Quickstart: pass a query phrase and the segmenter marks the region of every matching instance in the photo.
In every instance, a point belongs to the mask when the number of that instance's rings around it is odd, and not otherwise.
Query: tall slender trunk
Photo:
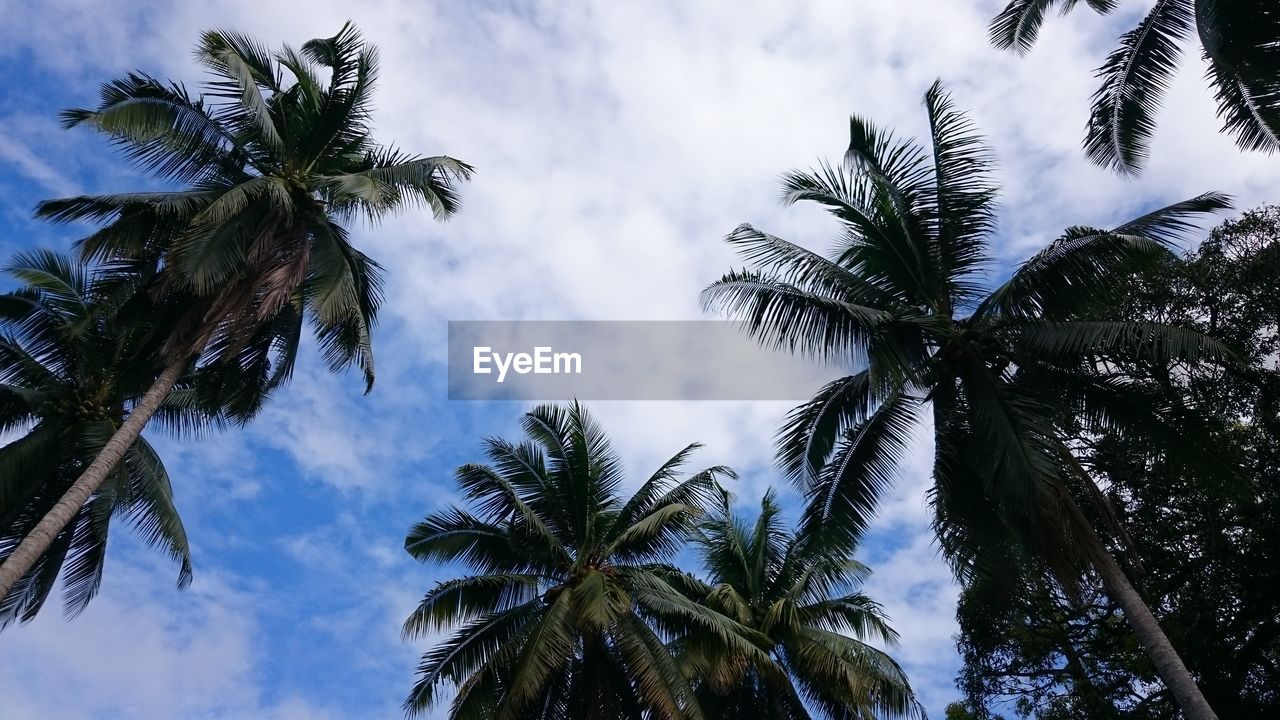
[[[1217,716],[1204,697],[1192,676],[1146,604],[1114,558],[1097,537],[1093,534],[1090,555],[1111,599],[1119,605],[1161,678],[1188,720],[1217,720]]]
[[[1217,720],[1217,716],[1204,697],[1192,676],[1142,597],[1131,583],[1086,516],[1069,494],[1064,494],[1061,498],[1083,537],[1088,555],[1102,579],[1109,597],[1118,604],[1165,685],[1188,720]],[[1132,547],[1132,542],[1088,473],[1069,450],[1064,454],[1074,464],[1074,468],[1096,502],[1100,503],[1099,511],[1110,514],[1109,519],[1123,534],[1124,541]]]
[[[190,360],[184,359],[167,366],[134,407],[128,416],[88,467],[51,509],[28,534],[0,566],[0,598],[6,597],[17,582],[32,568],[39,558],[50,546],[59,533],[63,531],[121,460],[184,373]]]

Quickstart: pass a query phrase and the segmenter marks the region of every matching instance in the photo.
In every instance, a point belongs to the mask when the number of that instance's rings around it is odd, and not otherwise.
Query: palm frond
[[[421,562],[447,562],[459,560],[486,574],[502,573],[555,572],[556,565],[552,560],[527,547],[514,547],[510,535],[505,527],[485,522],[462,510],[451,508],[429,515],[411,528],[405,543],[406,551]]]
[[[518,640],[527,632],[528,624],[534,621],[546,611],[540,598],[496,614],[475,619],[462,626],[446,640],[433,646],[423,658],[418,667],[418,678],[404,704],[407,713],[411,716],[427,711],[437,702],[439,686],[448,684],[461,685],[469,678],[474,678],[479,669],[508,653],[515,654],[521,646]]]
[[[894,660],[885,653],[855,639],[839,634],[807,627],[796,641],[788,644],[786,651],[790,666],[813,702],[833,717],[839,717],[843,708],[851,707],[867,708],[875,717],[898,718],[924,718],[924,711],[917,701],[905,674]]]
[[[748,334],[766,347],[804,354],[818,359],[851,362],[858,360],[877,331],[890,320],[890,315],[882,310],[814,293],[759,273],[742,271],[728,273],[703,291],[703,304],[710,310],[723,310],[739,321]]]
[[[108,488],[90,500],[82,510],[72,531],[72,536],[62,571],[64,613],[69,619],[78,616],[96,595],[102,582],[110,521],[115,504],[114,491]]]
[[[96,110],[75,109],[62,112],[62,120],[65,127],[85,125],[111,136],[127,159],[163,179],[181,183],[196,183],[214,179],[233,180],[244,178],[244,167],[254,161],[253,157],[234,134],[220,124],[198,100],[193,100],[181,85],[165,85],[155,78],[139,73],[132,73],[125,77],[103,85],[101,102]]]
[[[18,252],[4,268],[5,272],[24,284],[26,290],[35,292],[46,307],[57,310],[62,315],[61,320],[81,320],[88,314],[88,279],[84,266],[77,264],[65,256],[49,250],[28,250]]]
[[[498,718],[518,718],[525,709],[536,700],[549,678],[563,667],[577,642],[572,628],[570,606],[572,599],[572,593],[562,593],[549,603],[541,618],[529,628],[513,670],[511,684],[501,701]]]
[[[256,139],[273,152],[281,152],[285,146],[274,120],[267,100],[261,90],[280,91],[280,79],[268,51],[256,41],[240,33],[220,30],[212,30],[204,32],[195,54],[197,59],[221,79],[208,84],[213,95],[235,99],[243,110]]]
[[[120,503],[115,510],[124,514],[132,523],[146,545],[162,548],[179,566],[177,588],[186,588],[192,581],[191,553],[185,529],[174,503],[174,491],[168,474],[159,455],[146,439],[140,437],[130,449],[123,460],[131,488],[128,502]]]
[[[993,157],[972,122],[957,108],[939,80],[931,86],[924,99],[931,131],[934,185],[925,195],[929,212],[934,224],[934,255],[949,289],[948,308],[964,303],[978,294],[979,288],[970,278],[988,262],[988,239],[995,229],[995,200],[997,192],[991,178]]]
[[[1132,279],[1138,271],[1152,267],[1171,256],[1169,249],[1157,240],[1142,236],[1109,232],[1093,228],[1075,227],[1021,264],[1009,279],[986,297],[973,312],[974,319],[986,318],[997,314],[1017,318],[1067,319],[1074,316],[1082,309],[1106,297],[1108,293]]]
[[[1012,50],[1021,55],[1029,52],[1036,42],[1043,19],[1048,10],[1061,0],[1012,0],[990,23],[989,32],[991,44],[1002,50]]]
[[[920,401],[902,392],[895,392],[887,397],[866,419],[845,431],[843,438],[808,492],[798,535],[807,542],[850,548],[862,535],[874,514],[881,498],[897,477],[897,470],[908,448]]]
[[[824,599],[798,608],[798,613],[805,623],[830,631],[854,636],[860,638],[874,637],[891,646],[897,643],[899,635],[888,623],[888,619],[880,605],[861,593],[855,593],[841,597]]]
[[[882,298],[886,295],[903,304],[914,306],[927,305],[936,287],[936,278],[928,264],[926,231],[916,213],[927,189],[925,173],[916,168],[906,179],[912,183],[911,197],[905,197],[894,182],[878,174],[876,162],[859,162],[856,154],[839,169],[823,163],[815,171],[790,173],[783,177],[783,202],[788,204],[806,200],[821,204],[844,223],[846,234],[842,252],[834,259],[839,265],[853,269],[865,278],[860,285],[883,289]],[[913,143],[883,149],[895,164],[901,163],[896,156],[910,151],[911,163],[928,171],[923,154]]]
[[[699,509],[688,505],[673,503],[666,503],[651,511],[631,525],[621,530],[607,548],[608,553],[625,561],[655,561],[667,559],[675,555],[690,532],[699,513]]]
[[[1154,7],[1138,26],[1121,37],[1119,46],[1099,69],[1097,74],[1104,82],[1095,93],[1084,146],[1086,154],[1094,163],[1126,174],[1136,174],[1147,160],[1149,142],[1155,131],[1155,117],[1181,56],[1180,42],[1191,33],[1194,22],[1193,0],[1156,0]]]
[[[1231,209],[1233,204],[1230,196],[1217,192],[1207,192],[1193,198],[1160,208],[1126,222],[1116,227],[1112,232],[1119,235],[1133,235],[1153,239],[1169,247],[1173,247],[1177,243],[1186,239],[1188,235],[1201,229],[1202,224],[1209,215]]]
[[[627,614],[621,619],[622,631],[614,634],[615,642],[624,661],[627,674],[648,706],[664,717],[700,720],[704,717],[702,710],[694,697],[693,689],[683,670],[672,656],[667,647],[645,623],[633,614]]]
[[[370,168],[356,172],[323,178],[323,182],[335,210],[344,212],[348,208],[359,208],[374,220],[406,203],[417,203],[430,208],[436,220],[446,220],[458,211],[461,204],[455,183],[469,180],[475,171],[472,166],[450,157],[421,157],[403,156],[393,150],[370,155]]]
[[[1190,329],[1148,322],[1116,321],[1072,321],[1064,322],[1023,323],[1018,326],[1017,348],[1031,357],[1055,360],[1142,358],[1161,363],[1181,361],[1193,363],[1204,361],[1231,362],[1237,357],[1236,353],[1212,338]]]
[[[1280,14],[1265,0],[1237,0],[1233,2],[1218,0],[1202,0],[1196,3],[1197,27],[1208,65],[1207,77],[1215,89],[1224,131],[1234,136],[1239,148],[1270,153],[1280,149],[1280,82],[1275,69],[1280,66]]]
[[[891,307],[895,301],[891,294],[862,276],[816,253],[744,224],[737,228],[725,238],[726,243],[734,247],[740,256],[753,267],[788,284],[815,290],[847,301],[878,307]],[[799,186],[804,182],[801,175],[790,176],[787,182],[793,183],[794,199],[816,199],[817,191],[800,191]]]
[[[492,522],[518,522],[531,539],[544,545],[543,551],[568,564],[571,559],[561,540],[546,524],[535,509],[527,503],[510,481],[487,466],[474,464],[467,464],[459,468],[455,474],[460,488],[468,499],[474,503],[480,513]]]
[[[831,382],[819,390],[812,399],[790,411],[775,438],[776,455],[779,466],[791,482],[804,489],[815,482],[843,433],[864,420],[873,405],[869,370],[860,372]]]
[[[382,301],[382,267],[350,244],[346,230],[332,221],[315,228],[317,239],[324,239],[314,245],[305,292],[324,360],[331,370],[338,371],[354,365],[360,367],[366,382],[366,393],[370,392],[376,379],[371,335]]]
[[[455,624],[462,624],[483,616],[494,616],[531,602],[539,595],[538,590],[548,577],[536,574],[509,574],[474,575],[442,582],[426,594],[415,610],[403,624],[402,635],[407,639],[417,638]]]

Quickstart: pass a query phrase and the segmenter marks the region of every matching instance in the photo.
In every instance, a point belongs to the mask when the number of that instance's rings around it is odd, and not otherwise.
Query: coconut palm
[[[1070,451],[1072,436],[1053,421],[1055,409],[1071,404],[1091,423],[1122,423],[1137,429],[1158,419],[1155,406],[1120,379],[1095,374],[1111,358],[1139,356],[1160,363],[1227,357],[1226,350],[1195,332],[1149,323],[1089,320],[1090,303],[1123,283],[1138,268],[1163,255],[1200,214],[1227,207],[1226,198],[1211,193],[1152,212],[1109,230],[1075,226],[1017,268],[1005,282],[992,289],[982,282],[995,222],[995,188],[989,179],[991,157],[971,124],[936,83],[923,98],[931,130],[932,159],[917,143],[897,141],[861,117],[851,120],[851,141],[844,165],[790,174],[784,180],[784,202],[814,201],[828,209],[841,223],[836,248],[825,257],[744,224],[727,238],[755,269],[731,272],[705,290],[707,306],[727,309],[760,342],[865,369],[829,384],[790,415],[778,438],[780,465],[810,495],[799,533],[842,527],[825,541],[852,548],[892,481],[914,431],[931,420],[935,443],[932,496],[940,545],[961,579],[995,571],[1019,552],[1041,559],[1070,587],[1089,564],[1096,570],[1190,718],[1212,717],[1192,678],[1111,552],[1110,541],[1123,550],[1123,534],[1115,522],[1097,526],[1089,519],[1109,520],[1105,504],[1077,501],[1102,497]]]
[[[289,377],[305,317],[309,317],[326,363],[335,370],[358,364],[370,388],[374,377],[371,332],[380,300],[380,266],[353,246],[344,222],[360,214],[372,220],[415,204],[428,206],[438,219],[450,216],[459,204],[453,183],[470,175],[470,166],[447,157],[421,157],[375,143],[370,132],[371,99],[378,71],[378,54],[349,23],[336,35],[272,53],[253,40],[234,32],[205,32],[195,54],[211,75],[198,98],[181,86],[135,72],[103,85],[101,103],[94,110],[69,110],[62,115],[66,126],[86,126],[107,134],[127,158],[162,181],[186,186],[181,190],[85,196],[41,203],[36,214],[57,221],[91,221],[105,224],[81,243],[83,257],[111,262],[150,263],[159,271],[152,293],[183,297],[185,306],[162,346],[162,373],[84,474],[0,569],[0,595],[4,595],[70,521],[115,466],[181,376],[201,356],[208,362],[239,362],[247,352],[274,355],[279,382]]]
[[[772,489],[762,500],[759,516],[753,522],[732,513],[727,492],[723,495],[718,511],[703,522],[695,539],[708,580],[689,583],[692,599],[768,637],[771,657],[787,674],[759,673],[753,662],[722,646],[715,638],[697,631],[675,642],[679,662],[695,675],[697,699],[709,717],[779,720],[807,720],[811,718],[877,718],[923,716],[904,673],[889,655],[865,642],[870,638],[891,645],[898,639],[878,604],[857,590],[870,573],[865,566],[821,543],[809,542],[783,528]]]
[[[139,359],[155,349],[146,327],[121,322],[112,303],[121,279],[87,272],[84,267],[52,252],[31,252],[18,255],[7,269],[24,286],[0,296],[0,432],[22,434],[0,449],[0,562],[5,560],[30,529],[46,514],[115,433],[122,421],[156,379],[153,364]],[[179,564],[178,587],[186,587],[192,576],[188,540],[176,509],[169,477],[157,452],[144,437],[135,438],[120,463],[0,602],[0,627],[36,617],[61,574],[67,615],[74,616],[84,609],[97,592],[102,579],[109,532],[113,518],[130,520],[146,543],[162,549]],[[220,425],[225,417],[215,409],[207,409],[193,376],[184,376],[156,413],[166,428],[186,433]]]
[[[1137,26],[1120,37],[1118,46],[1097,71],[1103,85],[1095,92],[1084,146],[1088,156],[1094,163],[1126,173],[1137,173],[1146,161],[1159,106],[1181,59],[1181,44],[1195,31],[1208,67],[1207,78],[1214,89],[1224,132],[1232,134],[1241,149],[1273,152],[1280,148],[1280,8],[1271,0],[1154,0],[1150,11]],[[1026,54],[1034,44],[1046,13],[1056,5],[1064,14],[1080,5],[1079,0],[1012,0],[990,25],[991,41],[998,47]],[[1118,0],[1085,0],[1085,4],[1102,15],[1119,6]]]
[[[751,640],[764,641],[758,634],[683,597],[676,588],[683,574],[666,564],[684,543],[702,509],[715,499],[720,479],[734,476],[727,467],[711,467],[686,476],[680,470],[699,445],[691,444],[662,465],[629,499],[619,494],[623,481],[621,465],[603,431],[579,404],[540,406],[525,414],[521,423],[529,440],[518,445],[495,437],[485,441],[489,463],[460,466],[455,475],[471,509],[451,508],[433,513],[412,528],[406,540],[406,550],[421,562],[461,562],[469,574],[437,584],[403,625],[407,638],[451,628],[453,632],[423,656],[417,681],[404,705],[410,716],[428,710],[450,689],[455,689],[450,718],[701,718],[690,684],[665,647],[666,636],[698,627],[737,651],[768,666],[768,658]]]

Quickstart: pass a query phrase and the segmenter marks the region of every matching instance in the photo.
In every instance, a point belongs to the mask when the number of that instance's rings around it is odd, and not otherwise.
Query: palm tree
[[[707,307],[727,309],[761,343],[866,368],[832,383],[790,414],[778,440],[780,465],[810,495],[799,533],[828,529],[829,541],[852,548],[893,480],[913,432],[931,414],[935,442],[933,502],[938,540],[962,580],[995,571],[1019,553],[1042,559],[1068,587],[1090,564],[1123,610],[1163,678],[1191,719],[1214,717],[1188,672],[1087,514],[1108,521],[1105,503],[1078,504],[1102,496],[1071,452],[1072,437],[1054,421],[1054,410],[1069,405],[1096,427],[1113,422],[1136,428],[1157,420],[1153,406],[1120,379],[1098,377],[1111,358],[1140,356],[1162,363],[1227,357],[1225,349],[1193,332],[1151,323],[1089,320],[1090,304],[1131,278],[1137,268],[1168,254],[1168,248],[1201,214],[1227,207],[1226,198],[1212,193],[1149,213],[1109,231],[1076,226],[1019,266],[1003,284],[991,289],[982,280],[995,223],[995,188],[989,180],[991,157],[971,124],[937,83],[925,94],[932,158],[914,142],[899,142],[858,116],[851,119],[851,142],[843,166],[789,174],[784,180],[783,202],[814,201],[838,218],[841,230],[835,250],[826,257],[745,225],[727,238],[756,269],[731,272],[705,290]],[[1124,550],[1122,528],[1110,521],[1101,531]]]
[[[1270,153],[1280,149],[1280,8],[1271,0],[1154,0],[1150,11],[1136,27],[1120,37],[1118,45],[1097,72],[1103,83],[1095,93],[1084,146],[1088,157],[1098,165],[1135,175],[1147,159],[1149,142],[1156,128],[1155,115],[1181,58],[1181,42],[1196,31],[1208,68],[1207,79],[1214,88],[1224,131],[1234,136],[1239,148]],[[990,25],[991,40],[997,47],[1025,54],[1034,45],[1045,14],[1056,4],[1064,14],[1080,4],[1079,0],[1012,0]],[[1085,0],[1085,4],[1102,15],[1117,8],[1118,0]]]
[[[724,493],[718,512],[703,522],[695,539],[709,580],[689,583],[692,599],[768,637],[772,658],[787,674],[759,673],[752,662],[721,646],[714,637],[699,633],[676,640],[677,658],[697,679],[696,694],[703,711],[711,717],[807,720],[815,715],[825,718],[871,718],[923,716],[904,673],[889,655],[862,641],[870,636],[892,646],[898,638],[878,604],[856,590],[870,573],[866,567],[825,545],[794,535],[782,526],[772,489],[762,499],[759,517],[752,522],[731,512],[728,493]]]
[[[306,317],[310,318],[326,363],[335,370],[358,364],[371,388],[374,369],[370,334],[381,298],[379,266],[353,246],[343,222],[359,214],[373,220],[413,204],[427,205],[438,219],[450,216],[459,206],[453,181],[468,178],[472,168],[451,158],[415,156],[375,143],[370,134],[370,105],[378,68],[377,53],[349,23],[334,37],[308,41],[298,53],[287,46],[273,54],[242,34],[219,31],[205,32],[195,55],[211,74],[201,97],[191,97],[183,86],[135,73],[103,85],[99,108],[64,112],[66,126],[87,126],[109,135],[126,157],[161,180],[187,186],[183,190],[84,196],[41,203],[36,214],[57,221],[92,221],[106,224],[80,243],[85,259],[151,264],[158,274],[151,293],[183,297],[184,306],[161,348],[161,372],[100,455],[0,568],[0,597],[26,572],[108,476],[179,379],[196,360],[236,363],[255,353],[261,366],[275,356],[277,384],[288,378]]]
[[[155,379],[151,364],[137,360],[151,350],[147,328],[118,321],[112,303],[120,278],[88,273],[84,267],[52,252],[20,253],[7,269],[24,286],[0,296],[0,432],[23,434],[0,449],[0,562],[7,558],[33,525],[41,519],[106,444]],[[183,525],[174,505],[170,480],[160,457],[144,437],[135,438],[120,463],[37,560],[0,601],[0,629],[17,620],[30,621],[40,611],[61,573],[67,614],[73,617],[86,607],[101,584],[110,523],[116,517],[128,519],[148,544],[162,549],[179,564],[178,587],[185,587],[192,579],[189,547]],[[156,414],[167,428],[184,434],[220,425],[226,418],[215,409],[207,409],[192,375],[184,376]]]
[[[406,539],[406,550],[421,562],[460,562],[472,573],[437,584],[403,625],[406,638],[452,628],[453,633],[423,656],[417,681],[404,706],[410,716],[436,705],[444,688],[457,688],[449,716],[456,719],[507,718],[701,718],[690,684],[666,648],[664,637],[698,627],[744,655],[768,665],[768,657],[751,641],[764,639],[720,614],[689,601],[672,586],[684,576],[667,563],[685,541],[702,509],[715,499],[720,479],[735,477],[730,469],[716,466],[682,477],[681,468],[699,445],[689,445],[661,466],[628,500],[619,494],[623,481],[621,465],[604,433],[580,404],[540,406],[525,414],[521,423],[529,440],[518,445],[495,437],[485,441],[489,463],[460,466],[455,476],[473,510],[451,508],[430,514],[412,528]]]

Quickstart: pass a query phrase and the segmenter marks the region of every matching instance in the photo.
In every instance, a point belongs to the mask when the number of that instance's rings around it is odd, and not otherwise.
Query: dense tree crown
[[[310,316],[326,361],[335,368],[358,365],[372,386],[374,371],[370,332],[381,298],[380,266],[353,246],[344,222],[358,216],[376,219],[415,203],[427,206],[439,219],[449,217],[459,207],[454,181],[470,177],[471,167],[451,158],[412,155],[374,141],[371,128],[372,100],[378,77],[378,52],[349,24],[336,35],[272,53],[249,37],[225,30],[204,33],[195,55],[211,75],[200,96],[192,97],[181,83],[166,83],[138,71],[103,85],[100,106],[63,112],[66,126],[87,126],[108,135],[128,159],[161,180],[188,186],[181,190],[84,196],[41,203],[36,214],[57,221],[85,220],[107,224],[80,244],[86,259],[153,260],[165,271],[162,289],[179,288],[193,296],[166,349],[179,355],[209,349],[216,358],[255,352],[265,372],[269,352],[280,354],[275,377],[282,380],[291,370],[304,316]]]
[[[766,649],[784,673],[757,663],[719,640],[714,634],[696,627],[673,643],[677,658],[696,679],[696,696],[704,712],[714,717],[782,720],[923,717],[904,672],[890,656],[866,641],[895,645],[898,638],[878,604],[857,589],[871,571],[847,555],[811,538],[794,535],[783,526],[780,509],[771,490],[764,496],[756,519],[740,517],[731,510],[727,492],[713,514],[701,523],[694,541],[708,577],[687,583],[685,591],[694,600],[767,637]]]
[[[855,590],[868,571],[842,552],[798,538],[781,527],[777,504],[767,495],[751,529],[732,513],[720,480],[734,477],[731,470],[717,466],[686,475],[681,470],[698,445],[687,446],[665,463],[629,498],[619,494],[623,480],[620,463],[602,430],[580,405],[537,407],[521,422],[529,440],[519,445],[493,437],[485,442],[490,464],[461,466],[456,476],[470,507],[434,512],[410,530],[405,549],[422,561],[460,562],[471,574],[438,583],[403,626],[409,638],[449,628],[454,632],[425,655],[406,708],[411,716],[433,707],[446,689],[456,689],[448,715],[452,718],[710,718],[765,717],[788,720],[919,716],[919,707],[903,672],[889,656],[858,638],[897,639],[876,603]],[[704,582],[670,563],[689,539],[696,541],[708,575]]]
[[[1092,434],[1083,446],[1085,461],[1107,487],[1107,495],[1137,547],[1142,590],[1186,657],[1211,703],[1224,717],[1261,719],[1280,716],[1280,577],[1275,566],[1280,553],[1280,377],[1275,372],[1280,343],[1280,209],[1270,206],[1219,226],[1196,250],[1168,263],[1111,300],[1112,315],[1192,327],[1239,348],[1247,363],[1234,371],[1179,365],[1151,364],[1127,368],[1130,377],[1143,378],[1152,393],[1178,410],[1163,442],[1114,428]],[[1115,615],[1115,607],[1091,580],[1080,597],[1068,597],[1033,565],[1003,582],[978,584],[966,590],[959,609],[959,646],[966,664],[960,682],[976,708],[1001,700],[1029,717],[1052,720],[1080,717],[1142,720],[1173,717],[1177,711],[1146,657],[1133,645]],[[1210,466],[1196,460],[1210,456]]]
[[[1087,317],[1093,296],[1115,291],[1143,267],[1164,257],[1197,217],[1228,206],[1223,195],[1208,194],[1155,211],[1109,230],[1075,226],[1019,267],[1007,281],[992,289],[982,285],[994,223],[995,189],[988,178],[992,159],[969,123],[937,85],[924,98],[931,128],[932,159],[918,144],[896,140],[864,119],[853,117],[851,143],[843,165],[788,175],[784,181],[784,202],[819,202],[841,222],[834,250],[826,257],[744,224],[727,238],[755,269],[730,273],[707,289],[704,299],[712,308],[723,308],[763,343],[867,368],[830,384],[792,413],[778,437],[779,462],[810,495],[804,521],[811,530],[827,524],[847,529],[852,539],[865,527],[892,478],[913,431],[930,407],[938,445],[933,500],[941,545],[963,579],[1003,561],[1011,546],[1058,564],[1070,556],[1073,513],[1063,509],[1067,489],[1080,483],[1069,444],[1073,429],[1055,423],[1054,397],[1086,402],[1099,413],[1117,410],[1127,401],[1123,388],[1100,385],[1090,370],[1100,358],[1145,355],[1191,361],[1227,353],[1221,345],[1197,333],[1166,324]]]
[[[958,610],[964,700],[946,708],[947,720],[992,720],[992,707],[1037,720],[1203,720],[1280,718],[1280,207],[1264,207],[1218,227],[1195,250],[1174,255],[1207,215],[1230,207],[1227,196],[1209,192],[1110,227],[1070,226],[1009,272],[994,268],[997,213],[992,152],[938,82],[923,97],[928,133],[923,142],[903,140],[855,115],[844,160],[784,176],[783,203],[814,202],[834,218],[835,243],[819,252],[743,224],[726,238],[747,265],[708,286],[702,300],[765,345],[838,363],[850,371],[788,414],[776,438],[778,466],[803,500],[793,528],[770,489],[749,517],[734,508],[728,466],[685,471],[698,443],[686,446],[634,486],[606,434],[581,404],[535,406],[520,419],[525,440],[485,439],[486,462],[458,467],[459,504],[434,510],[409,530],[404,549],[443,575],[402,625],[406,640],[434,635],[403,708],[412,717],[448,706],[450,720],[882,720],[925,716],[904,671],[892,657],[898,636],[880,605],[861,591],[870,570],[853,558],[916,436],[929,433],[934,457],[928,499],[939,549],[964,587]],[[177,564],[179,588],[192,582],[192,555],[166,466],[143,433],[151,420],[180,437],[250,421],[292,374],[308,325],[329,370],[360,369],[367,393],[375,382],[372,334],[383,299],[383,268],[357,247],[351,224],[422,206],[440,221],[453,215],[472,167],[451,157],[412,154],[374,138],[372,117],[380,54],[349,22],[333,36],[272,50],[236,31],[203,32],[194,57],[207,73],[196,92],[137,70],[104,84],[97,107],[64,111],[63,125],[99,131],[157,188],[42,201],[37,217],[95,226],[72,259],[47,251],[20,252],[6,267],[18,287],[0,296],[0,627],[32,620],[60,586],[68,617],[83,611],[101,587],[110,530],[123,520]],[[1280,4],[1273,0],[1148,0],[1152,8],[1101,66],[1084,148],[1094,163],[1129,174],[1145,165],[1160,103],[1193,31],[1203,52],[1224,128],[1244,150],[1280,150]],[[1028,52],[1049,10],[1077,10],[1080,0],[1012,0],[990,25],[994,44]],[[1111,13],[1118,0],[1083,0],[1096,13]]]
[[[684,476],[680,471],[698,445],[689,445],[665,463],[629,498],[621,495],[622,467],[603,431],[579,404],[567,407],[541,406],[526,414],[521,423],[529,440],[518,444],[492,437],[485,443],[490,464],[461,466],[456,476],[471,509],[451,508],[433,513],[412,528],[404,547],[420,561],[461,562],[471,574],[437,584],[404,625],[408,637],[452,627],[454,633],[423,656],[418,680],[405,705],[411,715],[431,708],[448,688],[456,688],[450,718],[567,718],[702,717],[687,677],[668,651],[662,636],[699,626],[747,657],[772,664],[757,642],[759,634],[677,592],[682,574],[670,563],[700,512],[718,495],[718,479],[733,476],[727,468],[712,467]]]

